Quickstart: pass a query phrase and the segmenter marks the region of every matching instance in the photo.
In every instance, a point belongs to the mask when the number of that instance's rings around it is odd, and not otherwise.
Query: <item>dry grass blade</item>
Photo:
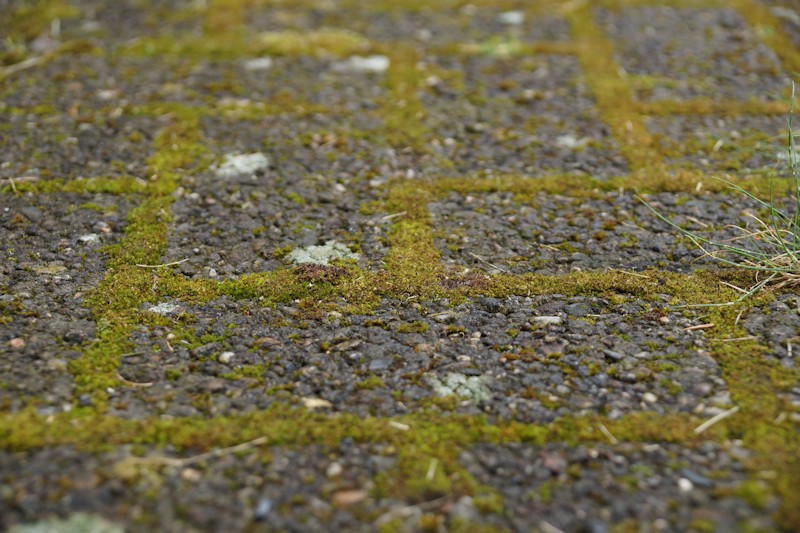
[[[755,275],[755,283],[747,289],[725,284],[743,294],[737,300],[720,304],[704,304],[699,306],[733,305],[751,296],[766,287],[781,288],[800,286],[800,169],[798,165],[798,156],[794,142],[793,118],[795,95],[795,86],[792,82],[788,122],[789,128],[787,144],[789,172],[793,182],[793,207],[784,211],[776,206],[772,188],[774,180],[770,182],[769,201],[763,200],[730,180],[718,178],[736,192],[753,202],[766,216],[760,217],[748,212],[748,217],[754,221],[755,227],[731,226],[742,234],[726,240],[713,240],[683,227],[661,213],[640,196],[640,199],[656,216],[690,240],[703,252],[703,257],[709,257],[722,264],[753,271]]]

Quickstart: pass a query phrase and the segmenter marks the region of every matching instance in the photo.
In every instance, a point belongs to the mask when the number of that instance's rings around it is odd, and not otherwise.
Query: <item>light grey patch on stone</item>
[[[246,70],[253,71],[261,71],[268,70],[273,67],[273,62],[272,58],[268,56],[263,57],[255,58],[244,61],[244,66]]]
[[[165,316],[176,312],[181,309],[178,305],[170,302],[163,302],[156,305],[149,307],[147,310],[154,313]]]
[[[505,24],[511,26],[518,26],[523,24],[525,19],[525,14],[521,11],[516,10],[504,12],[498,15],[497,19],[500,23]]]
[[[358,260],[359,254],[351,251],[344,245],[333,240],[331,240],[320,246],[318,245],[296,249],[287,256],[294,264],[302,264],[306,263],[322,265],[328,265],[331,260],[336,259],[349,259]]]
[[[555,142],[558,147],[572,149],[579,149],[585,147],[588,143],[590,139],[584,138],[578,138],[572,135],[563,135],[556,138]]]
[[[787,163],[796,165],[800,164],[800,153],[793,151],[790,152],[787,148],[787,150],[782,150],[777,152],[775,157],[777,161],[782,163],[786,162]]]
[[[240,154],[236,155],[230,154],[225,156],[225,160],[221,166],[216,169],[216,175],[221,178],[226,179],[230,179],[242,176],[253,175],[257,172],[267,169],[269,165],[269,160],[265,154],[260,153]]]
[[[562,323],[562,318],[558,316],[537,316],[532,318],[534,322],[545,325],[558,324]]]
[[[469,496],[462,496],[453,507],[451,511],[451,517],[460,519],[468,523],[473,522],[479,518],[479,512],[474,504],[473,498]]]
[[[387,56],[379,55],[372,55],[370,56],[352,56],[345,61],[334,64],[333,69],[340,72],[358,72],[381,73],[385,72],[390,67],[390,60]]]
[[[110,522],[99,516],[82,513],[77,513],[66,519],[52,518],[28,524],[15,525],[9,529],[9,533],[125,533],[124,526]]]
[[[100,236],[97,234],[91,233],[93,234],[88,234],[80,236],[78,238],[81,242],[86,243],[96,243],[100,241]]]
[[[459,397],[477,402],[485,401],[491,399],[491,393],[485,383],[485,378],[478,376],[466,376],[460,373],[449,373],[442,379],[434,377],[428,377],[428,382],[431,386],[436,394],[442,397],[450,396],[454,395]]]

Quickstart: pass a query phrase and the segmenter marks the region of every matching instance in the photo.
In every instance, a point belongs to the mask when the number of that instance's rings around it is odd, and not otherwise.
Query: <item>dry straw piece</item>
[[[770,181],[770,193],[768,201],[763,200],[731,181],[719,178],[732,189],[755,202],[758,207],[767,214],[763,218],[751,213],[745,214],[755,222],[755,228],[733,226],[742,234],[734,238],[720,241],[707,238],[683,228],[642,199],[645,204],[662,220],[688,238],[703,251],[705,255],[727,265],[755,271],[756,282],[747,289],[733,287],[743,294],[735,301],[715,305],[734,305],[766,287],[780,288],[800,286],[800,171],[797,151],[794,140],[793,119],[795,95],[795,85],[792,81],[788,121],[787,148],[788,168],[793,187],[792,196],[793,206],[786,212],[777,207],[773,193],[774,179]]]

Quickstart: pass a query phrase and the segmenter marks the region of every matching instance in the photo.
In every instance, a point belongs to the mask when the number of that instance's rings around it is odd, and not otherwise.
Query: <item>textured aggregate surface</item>
[[[738,299],[764,276],[715,261],[687,236],[735,244],[770,220],[763,199],[793,213],[786,154],[791,73],[800,71],[800,4],[789,0],[526,2],[507,0],[400,2],[236,0],[13,0],[0,4],[0,285],[0,528],[15,532],[94,527],[98,531],[403,531],[503,532],[796,531],[800,526],[800,368],[800,301],[792,283]],[[755,198],[727,189],[720,177],[752,193]]]

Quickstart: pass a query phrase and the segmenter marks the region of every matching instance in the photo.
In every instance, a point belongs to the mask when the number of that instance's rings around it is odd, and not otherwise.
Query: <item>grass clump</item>
[[[760,214],[750,213],[745,214],[755,223],[748,227],[734,227],[741,234],[729,239],[719,240],[706,237],[683,227],[645,202],[656,215],[694,243],[708,256],[723,264],[752,271],[756,281],[747,289],[737,288],[742,294],[739,299],[722,305],[735,304],[767,287],[777,288],[800,287],[800,170],[793,126],[794,118],[795,84],[792,83],[789,109],[786,159],[789,165],[782,166],[780,161],[776,165],[770,180],[769,200],[763,200],[741,186],[730,181],[718,178],[732,189],[755,203]],[[784,211],[776,201],[773,186],[782,171],[787,172],[792,187],[790,204]]]

